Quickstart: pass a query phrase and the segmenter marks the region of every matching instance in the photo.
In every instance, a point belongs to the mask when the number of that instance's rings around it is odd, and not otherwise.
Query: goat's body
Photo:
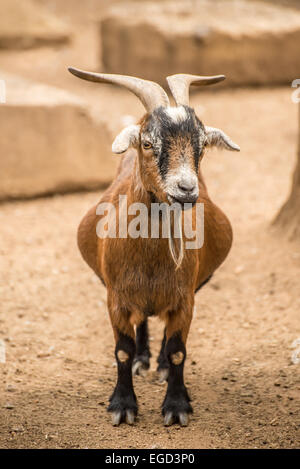
[[[213,273],[226,257],[230,249],[232,240],[232,231],[229,221],[222,211],[209,199],[205,185],[200,174],[199,179],[199,197],[197,203],[204,203],[204,244],[202,248],[185,250],[184,257],[180,268],[176,270],[169,248],[167,239],[163,238],[154,239],[150,237],[133,239],[129,237],[123,239],[117,238],[98,238],[96,232],[96,226],[100,217],[96,214],[96,206],[91,209],[83,219],[78,230],[78,245],[83,257],[88,264],[102,280],[107,288],[109,297],[113,297],[121,310],[126,310],[126,315],[132,324],[138,325],[146,315],[157,315],[163,318],[169,311],[179,311],[188,301],[193,302],[194,293],[205,280]],[[150,210],[151,196],[144,190],[136,190],[135,167],[137,157],[134,151],[130,151],[122,158],[117,177],[101,198],[100,202],[109,202],[114,204],[118,215],[119,195],[127,195],[128,204],[135,202],[143,202]]]
[[[114,140],[112,147],[113,153],[124,154],[116,178],[101,199],[99,205],[92,208],[83,219],[78,230],[78,245],[83,257],[107,288],[107,304],[115,339],[115,355],[117,363],[118,378],[108,409],[112,414],[113,425],[118,425],[123,421],[132,425],[138,410],[132,379],[133,374],[142,374],[150,365],[149,360],[151,355],[149,346],[147,316],[157,315],[166,323],[160,354],[157,360],[160,380],[168,380],[168,386],[162,406],[165,426],[178,421],[185,427],[192,409],[189,396],[184,383],[184,365],[186,357],[186,342],[193,314],[195,293],[206,283],[228,254],[232,241],[232,230],[227,217],[209,198],[199,167],[207,147],[215,146],[237,152],[240,148],[220,129],[205,126],[190,106],[188,93],[190,84],[203,85],[216,83],[224,79],[223,75],[206,77],[184,74],[176,74],[166,78],[177,106],[171,106],[167,93],[155,82],[121,75],[92,73],[70,68],[72,73],[82,79],[103,83],[114,83],[126,87],[140,99],[147,111],[139,123],[126,126]]]

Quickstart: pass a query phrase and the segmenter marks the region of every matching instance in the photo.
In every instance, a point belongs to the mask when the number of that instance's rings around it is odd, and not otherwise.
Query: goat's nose
[[[184,192],[186,193],[191,192],[195,189],[195,184],[194,186],[193,182],[185,181],[180,181],[178,184],[179,189]]]

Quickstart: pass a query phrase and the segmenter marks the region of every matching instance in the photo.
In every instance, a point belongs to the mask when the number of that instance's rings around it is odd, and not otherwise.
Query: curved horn
[[[182,105],[189,105],[189,85],[199,86],[208,85],[220,82],[226,78],[224,75],[208,76],[200,76],[185,74],[177,74],[167,77],[167,80],[169,87],[176,102],[177,106]]]
[[[160,106],[169,106],[169,99],[165,91],[157,83],[139,78],[129,76],[114,74],[103,74],[84,71],[71,67],[67,69],[74,75],[82,79],[94,82],[116,84],[125,87],[135,94],[141,101],[148,112],[152,112],[156,108]]]

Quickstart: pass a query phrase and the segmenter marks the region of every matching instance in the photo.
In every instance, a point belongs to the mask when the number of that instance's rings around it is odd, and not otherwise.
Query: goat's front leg
[[[166,335],[165,356],[168,362],[169,368],[169,373],[167,391],[162,407],[162,411],[164,418],[164,424],[167,426],[179,421],[182,426],[188,426],[189,414],[193,412],[190,403],[190,399],[184,383],[184,366],[186,355],[186,349],[185,345],[192,317],[192,308],[190,311],[170,312],[167,320],[166,329]]]
[[[116,386],[113,393],[110,398],[110,403],[108,408],[108,412],[112,412],[112,422],[114,426],[118,425],[123,421],[129,424],[133,424],[138,410],[137,402],[133,387],[132,374],[132,365],[135,353],[135,349],[134,330],[128,319],[124,313],[119,311],[118,314],[113,314],[110,310],[110,314],[113,327],[116,345],[115,348],[115,355],[117,362],[118,377]]]

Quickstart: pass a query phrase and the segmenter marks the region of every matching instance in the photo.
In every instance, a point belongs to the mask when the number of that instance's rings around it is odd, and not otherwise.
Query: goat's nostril
[[[195,188],[194,184],[187,182],[182,182],[178,183],[178,185],[179,189],[183,191],[184,192],[192,192]]]

